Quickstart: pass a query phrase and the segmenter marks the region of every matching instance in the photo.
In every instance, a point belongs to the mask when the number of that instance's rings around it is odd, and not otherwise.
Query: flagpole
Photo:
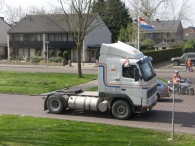
[[[137,41],[138,45],[137,49],[140,50],[139,47],[139,33],[140,29],[139,31],[140,27],[140,23],[139,16],[138,14],[138,33],[137,31],[138,35],[138,43]]]

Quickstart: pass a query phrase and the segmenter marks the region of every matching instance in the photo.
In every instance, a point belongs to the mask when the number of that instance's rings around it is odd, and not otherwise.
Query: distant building
[[[5,22],[3,17],[0,17],[0,59],[5,59],[6,57],[6,60],[8,56],[7,51],[7,31],[11,28],[10,25],[6,22]]]
[[[19,56],[21,60],[24,56],[33,57],[38,54],[44,57],[44,53],[47,49],[46,42],[49,41],[48,47],[50,52],[52,49],[57,57],[57,51],[68,51],[70,56],[71,60],[77,62],[77,54],[76,43],[73,38],[66,22],[58,19],[58,20],[53,16],[30,15],[25,17],[11,28],[8,32],[8,53],[11,57]],[[90,16],[88,22],[88,29],[95,23],[100,22],[101,24],[86,35],[83,42],[82,51],[82,61],[87,62],[94,62],[98,55],[100,47],[102,43],[111,43],[111,33],[101,18],[97,13],[96,15]]]
[[[148,38],[152,39],[155,43],[156,44],[158,44],[164,41],[165,42],[171,46],[173,46],[175,42],[183,40],[183,27],[181,21],[175,20],[171,20],[167,21],[152,21],[149,23],[155,26],[155,29],[153,30],[143,30],[144,38]]]
[[[189,27],[184,29],[183,34],[184,41],[187,41],[191,39],[195,39],[195,27]]]

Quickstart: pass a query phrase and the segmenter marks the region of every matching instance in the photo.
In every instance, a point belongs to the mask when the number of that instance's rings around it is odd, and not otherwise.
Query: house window
[[[190,33],[193,33],[193,29],[190,29]]]
[[[55,34],[55,41],[61,41],[61,34]]]
[[[54,41],[54,34],[49,34],[49,41]]]
[[[42,41],[43,39],[42,34],[37,34],[37,41]]]
[[[37,41],[37,35],[35,34],[30,34],[30,41]]]
[[[41,56],[41,49],[40,48],[36,48],[35,51],[35,55],[37,56]]]
[[[62,34],[62,41],[67,41],[67,34]]]
[[[19,39],[18,34],[13,34],[13,41],[18,41]]]
[[[23,41],[23,34],[18,34],[18,39],[19,41]]]
[[[23,39],[24,41],[28,41],[28,34],[23,34]]]

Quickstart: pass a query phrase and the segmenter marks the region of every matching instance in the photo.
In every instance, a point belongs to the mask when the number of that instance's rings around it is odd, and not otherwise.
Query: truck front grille
[[[157,89],[157,85],[155,85],[155,86],[147,91],[147,98],[151,97],[155,92],[156,94]]]

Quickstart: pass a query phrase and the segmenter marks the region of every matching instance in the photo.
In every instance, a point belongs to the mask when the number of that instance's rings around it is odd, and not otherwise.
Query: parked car
[[[172,61],[174,65],[177,66],[181,64],[185,64],[186,59],[191,59],[191,60],[193,64],[194,67],[195,63],[195,52],[188,52],[190,53],[185,53],[180,57],[171,58],[171,63]]]
[[[170,93],[169,92],[168,87],[165,83],[160,80],[157,80],[157,95],[158,99],[166,97],[170,97]]]

